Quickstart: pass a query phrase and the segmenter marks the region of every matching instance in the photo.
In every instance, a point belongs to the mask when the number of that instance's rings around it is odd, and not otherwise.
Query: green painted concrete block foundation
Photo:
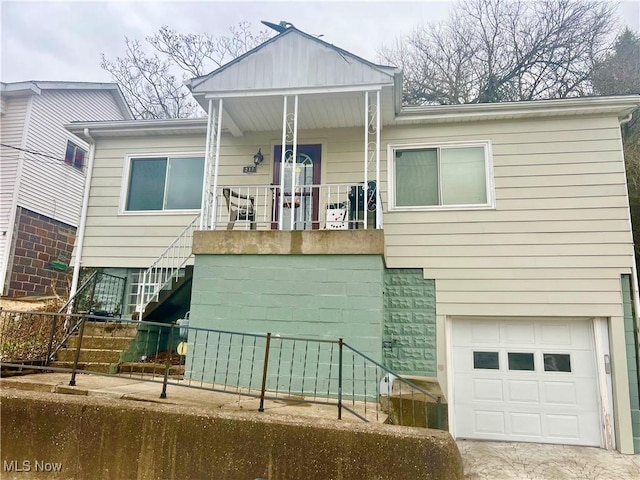
[[[385,274],[384,319],[384,336],[385,346],[383,354],[385,365],[390,369],[399,373],[415,375],[436,376],[436,336],[435,297],[435,281],[423,279],[423,269],[386,269]]]
[[[263,334],[269,332],[273,335],[268,368],[267,389],[294,393],[311,390],[332,396],[338,393],[338,348],[337,344],[282,340],[282,337],[301,337],[324,340],[337,340],[341,338],[349,345],[376,361],[382,361],[383,297],[384,266],[381,255],[196,255],[191,306],[190,327]],[[194,349],[187,357],[185,376],[206,382],[235,383],[245,387],[258,388],[261,381],[265,344],[265,337],[245,337],[229,334],[213,335],[192,329],[188,342]],[[353,356],[346,351],[343,360],[343,391],[363,389],[357,384],[364,375],[354,363]],[[374,395],[376,378],[370,374],[366,379],[368,395]]]

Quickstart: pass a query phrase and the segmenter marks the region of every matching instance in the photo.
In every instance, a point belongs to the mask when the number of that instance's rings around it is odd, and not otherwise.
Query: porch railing
[[[138,285],[136,307],[136,311],[138,314],[138,319],[141,320],[145,309],[149,303],[157,299],[159,292],[179,276],[181,270],[192,256],[192,248],[193,232],[199,228],[200,214],[194,218],[162,253],[141,275]]]
[[[363,183],[347,183],[298,185],[293,193],[285,188],[281,196],[279,185],[240,185],[220,186],[215,193],[216,197],[214,217],[215,221],[215,229],[242,230],[268,229],[295,230],[329,229],[338,230],[370,228],[376,228],[376,202],[380,198],[375,187],[375,182],[371,182],[366,190]]]

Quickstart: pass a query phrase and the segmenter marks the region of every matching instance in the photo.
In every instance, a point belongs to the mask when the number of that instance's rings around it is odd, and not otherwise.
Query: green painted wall
[[[378,362],[382,361],[383,296],[384,268],[381,255],[196,255],[191,305],[190,327],[242,332],[274,333],[269,366],[268,388],[293,391],[311,388],[324,393],[337,391],[337,346],[330,344],[306,344],[302,342],[282,342],[275,335],[332,339],[339,338]],[[259,387],[264,351],[264,339],[222,334],[218,336],[192,330],[188,341],[194,348],[187,356],[186,375],[203,382],[238,383],[244,386]],[[344,391],[359,388],[353,378],[363,378],[364,372],[351,373],[360,366],[353,364],[353,357],[345,352]],[[376,381],[370,372],[366,382]]]
[[[626,345],[631,408],[634,443],[634,449],[635,453],[640,453],[640,403],[639,392],[637,351],[635,325],[633,312],[633,308],[631,288],[631,275],[622,275],[622,284]]]
[[[385,365],[390,369],[399,373],[417,375],[436,376],[436,325],[435,302],[435,281],[423,279],[423,269],[386,269],[385,274],[384,319],[384,339],[391,348],[384,348],[383,355]]]

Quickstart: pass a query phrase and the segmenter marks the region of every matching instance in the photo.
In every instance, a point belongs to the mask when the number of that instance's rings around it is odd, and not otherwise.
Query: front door
[[[283,230],[296,230],[319,229],[320,170],[321,148],[320,144],[297,146],[297,160],[293,161],[292,145],[287,145],[285,153],[283,204]],[[280,185],[282,147],[279,145],[274,147],[274,162],[273,185]],[[273,219],[272,228],[277,228],[279,217],[280,193],[278,188],[274,197]],[[292,192],[292,175],[295,175],[295,186]]]

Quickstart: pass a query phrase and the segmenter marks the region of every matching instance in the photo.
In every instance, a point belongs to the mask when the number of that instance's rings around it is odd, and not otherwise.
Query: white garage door
[[[597,381],[592,322],[585,320],[484,320],[459,319],[452,322],[453,393],[455,437],[462,438],[600,446],[601,442],[599,389]]]

